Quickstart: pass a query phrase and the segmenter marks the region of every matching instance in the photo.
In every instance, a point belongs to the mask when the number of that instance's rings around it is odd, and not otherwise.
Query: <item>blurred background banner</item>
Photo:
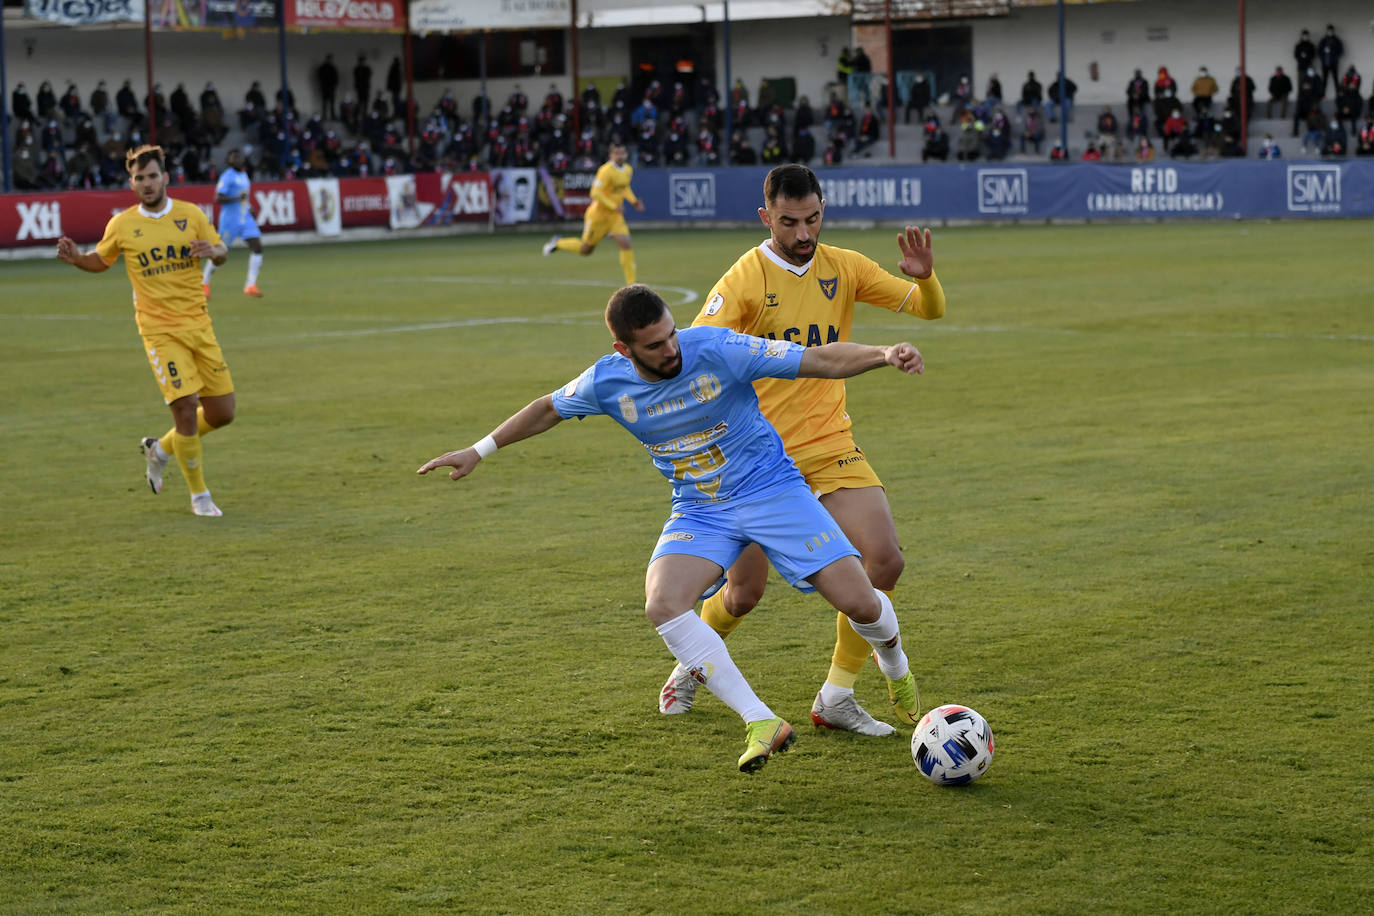
[[[27,0],[25,10],[28,17],[60,24],[74,26],[116,22],[143,22],[145,13],[144,0]]]
[[[285,23],[288,28],[339,29],[362,30],[370,32],[400,32],[405,31],[404,0],[285,0]]]
[[[512,2],[508,0],[415,0],[410,5],[411,28],[415,33],[458,31],[480,29],[553,28],[566,27],[571,23],[571,0],[541,0],[537,2]]]

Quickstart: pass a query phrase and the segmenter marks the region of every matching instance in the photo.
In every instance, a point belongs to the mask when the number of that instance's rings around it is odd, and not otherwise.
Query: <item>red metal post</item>
[[[896,127],[894,97],[895,89],[893,33],[891,19],[891,0],[885,0],[885,22],[887,49],[887,103],[889,122],[889,156],[895,160],[895,139]]]
[[[145,34],[145,64],[147,87],[149,125],[147,142],[151,145],[156,145],[156,127],[157,123],[156,100],[153,90],[154,82],[151,18],[151,3],[145,2],[144,30]]]

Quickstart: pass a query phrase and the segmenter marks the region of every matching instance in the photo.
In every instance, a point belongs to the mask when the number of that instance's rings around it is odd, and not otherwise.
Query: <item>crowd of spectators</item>
[[[1159,153],[1178,159],[1246,156],[1242,127],[1242,105],[1247,123],[1259,117],[1254,79],[1236,69],[1223,102],[1219,82],[1202,66],[1189,87],[1191,99],[1186,101],[1168,67],[1159,67],[1153,83],[1137,69],[1126,87],[1124,112],[1120,118],[1110,104],[1102,107],[1093,126],[1083,132],[1084,148],[1076,158],[1060,139],[1049,145],[1050,161],[1150,161]],[[1004,159],[1014,145],[1022,155],[1042,155],[1047,123],[1074,120],[1075,83],[1065,78],[1062,99],[1059,74],[1043,85],[1030,70],[1009,116],[998,75],[992,74],[982,100],[975,97],[969,77],[962,77],[948,95],[952,110],[950,129],[945,129],[923,76],[911,84],[905,109],[908,124],[914,114],[924,121],[922,161]],[[1351,153],[1374,156],[1374,97],[1362,98],[1362,78],[1353,62],[1341,69],[1344,47],[1331,25],[1319,45],[1304,31],[1294,51],[1298,74],[1291,135],[1302,139],[1298,154],[1337,159]],[[1264,117],[1287,119],[1294,83],[1280,65],[1269,80]],[[1260,158],[1278,158],[1283,154],[1271,133],[1258,148]],[[1325,102],[1328,79],[1332,88],[1332,102]]]
[[[69,82],[59,98],[48,80],[42,82],[32,97],[23,82],[17,83],[9,101],[15,127],[12,142],[14,185],[26,190],[112,187],[126,185],[125,152],[144,143],[154,117],[158,142],[167,150],[169,167],[175,181],[209,181],[215,176],[211,150],[227,133],[224,110],[212,83],[207,83],[198,98],[199,105],[193,104],[184,83],[178,83],[168,98],[159,83],[140,101],[128,78],[112,96],[105,80],[100,80],[84,101],[76,84]]]
[[[590,81],[575,100],[565,100],[555,84],[536,107],[518,85],[498,109],[481,91],[465,105],[448,89],[425,116],[405,94],[399,56],[392,61],[383,85],[374,89],[367,57],[360,55],[352,71],[352,91],[340,95],[341,75],[331,53],[314,70],[321,108],[303,119],[290,92],[267,96],[259,82],[253,82],[233,120],[255,174],[270,178],[382,175],[439,168],[456,171],[539,165],[553,172],[596,169],[612,143],[626,143],[637,167],[777,164],[784,162],[833,165],[870,154],[886,127],[866,95],[846,98],[844,81],[831,85],[825,106],[816,109],[805,94],[784,105],[775,87],[763,80],[756,101],[738,79],[724,102],[709,79],[619,86],[607,100]],[[1211,158],[1245,156],[1241,119],[1242,103],[1250,121],[1259,115],[1253,79],[1236,70],[1223,101],[1216,77],[1200,66],[1186,102],[1170,70],[1160,66],[1152,82],[1138,68],[1128,83],[1120,117],[1111,105],[1101,107],[1077,157],[1058,140],[1045,144],[1050,124],[1075,121],[1076,84],[1057,75],[1042,84],[1031,70],[1011,105],[995,72],[980,99],[965,75],[938,108],[922,73],[909,85],[903,119],[922,124],[921,161],[998,161],[1014,155],[1097,161],[1148,161],[1157,156]],[[112,187],[125,185],[124,153],[147,139],[152,118],[174,182],[213,182],[231,121],[211,81],[194,100],[182,82],[166,98],[159,83],[141,101],[128,78],[113,95],[102,79],[85,100],[73,82],[59,96],[46,80],[31,97],[23,81],[12,90],[14,183],[23,190]],[[1305,29],[1294,49],[1296,84],[1281,65],[1269,77],[1264,117],[1289,119],[1302,156],[1374,155],[1374,95],[1365,103],[1361,74],[1349,61],[1332,25],[1318,44]],[[839,77],[872,69],[865,54],[844,50]],[[1268,159],[1283,155],[1271,134],[1257,152]],[[732,133],[724,143],[725,103],[729,106]]]

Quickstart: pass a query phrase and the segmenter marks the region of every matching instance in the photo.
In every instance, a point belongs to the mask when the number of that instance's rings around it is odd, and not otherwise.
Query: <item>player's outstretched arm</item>
[[[807,348],[802,356],[797,377],[840,379],[851,377],[885,365],[891,365],[908,374],[918,374],[924,371],[923,357],[914,346],[905,342],[889,346],[870,346],[849,342],[835,342],[819,347]]]
[[[58,240],[56,254],[57,258],[84,271],[95,273],[103,272],[110,266],[93,250],[83,254],[71,238],[64,236]]]
[[[509,418],[487,437],[470,447],[446,453],[427,462],[418,469],[417,473],[422,476],[440,467],[449,467],[453,469],[449,475],[451,479],[458,480],[470,474],[481,459],[499,448],[544,432],[561,422],[562,418],[553,407],[552,395],[547,395],[534,401]]]

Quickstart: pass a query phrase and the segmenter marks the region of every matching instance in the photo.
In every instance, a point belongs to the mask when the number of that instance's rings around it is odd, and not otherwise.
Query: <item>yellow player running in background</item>
[[[235,404],[234,385],[213,330],[201,284],[199,260],[206,259],[222,265],[228,250],[202,210],[197,205],[168,198],[164,151],[160,147],[144,145],[127,153],[126,168],[139,204],[113,216],[95,250],[82,253],[70,237],[60,238],[56,257],[89,273],[105,272],[122,253],[132,288],[136,321],[149,362],[174,419],[174,427],[160,438],[146,437],[139,443],[146,459],[146,478],[154,494],[162,492],[162,471],[174,454],[191,491],[193,513],[202,516],[222,516],[204,481],[201,436],[234,420]]]
[[[850,339],[856,301],[928,319],[939,319],[945,312],[945,295],[934,273],[930,232],[908,226],[898,237],[899,269],[916,283],[892,275],[861,253],[818,243],[825,206],[819,182],[811,169],[796,164],[774,168],[765,179],[765,207],[757,210],[771,237],[741,257],[713,288],[694,324],[719,325],[752,335],[790,341],[813,347]],[[815,493],[859,552],[873,586],[890,594],[905,567],[895,526],[882,483],[853,439],[843,382],[818,379],[766,380],[754,383],[762,411],[778,431],[786,449]],[[872,647],[840,616],[831,669],[811,708],[814,724],[874,736],[893,734],[893,726],[873,719],[855,700],[853,686]],[[757,545],[751,545],[729,569],[726,586],[702,604],[701,617],[724,638],[763,597],[769,564]],[[660,691],[660,711],[668,715],[690,710],[698,683],[678,665]],[[898,721],[913,726],[922,715],[914,689],[908,697],[889,692]]]
[[[583,233],[580,239],[553,237],[543,246],[543,254],[549,257],[556,249],[588,256],[608,233],[619,248],[619,259],[627,286],[636,283],[636,268],[629,231],[623,213],[624,203],[629,202],[638,212],[643,212],[644,205],[634,194],[630,186],[634,167],[628,164],[628,152],[624,143],[612,143],[609,150],[609,159],[598,170],[590,193],[593,201],[585,213]]]

